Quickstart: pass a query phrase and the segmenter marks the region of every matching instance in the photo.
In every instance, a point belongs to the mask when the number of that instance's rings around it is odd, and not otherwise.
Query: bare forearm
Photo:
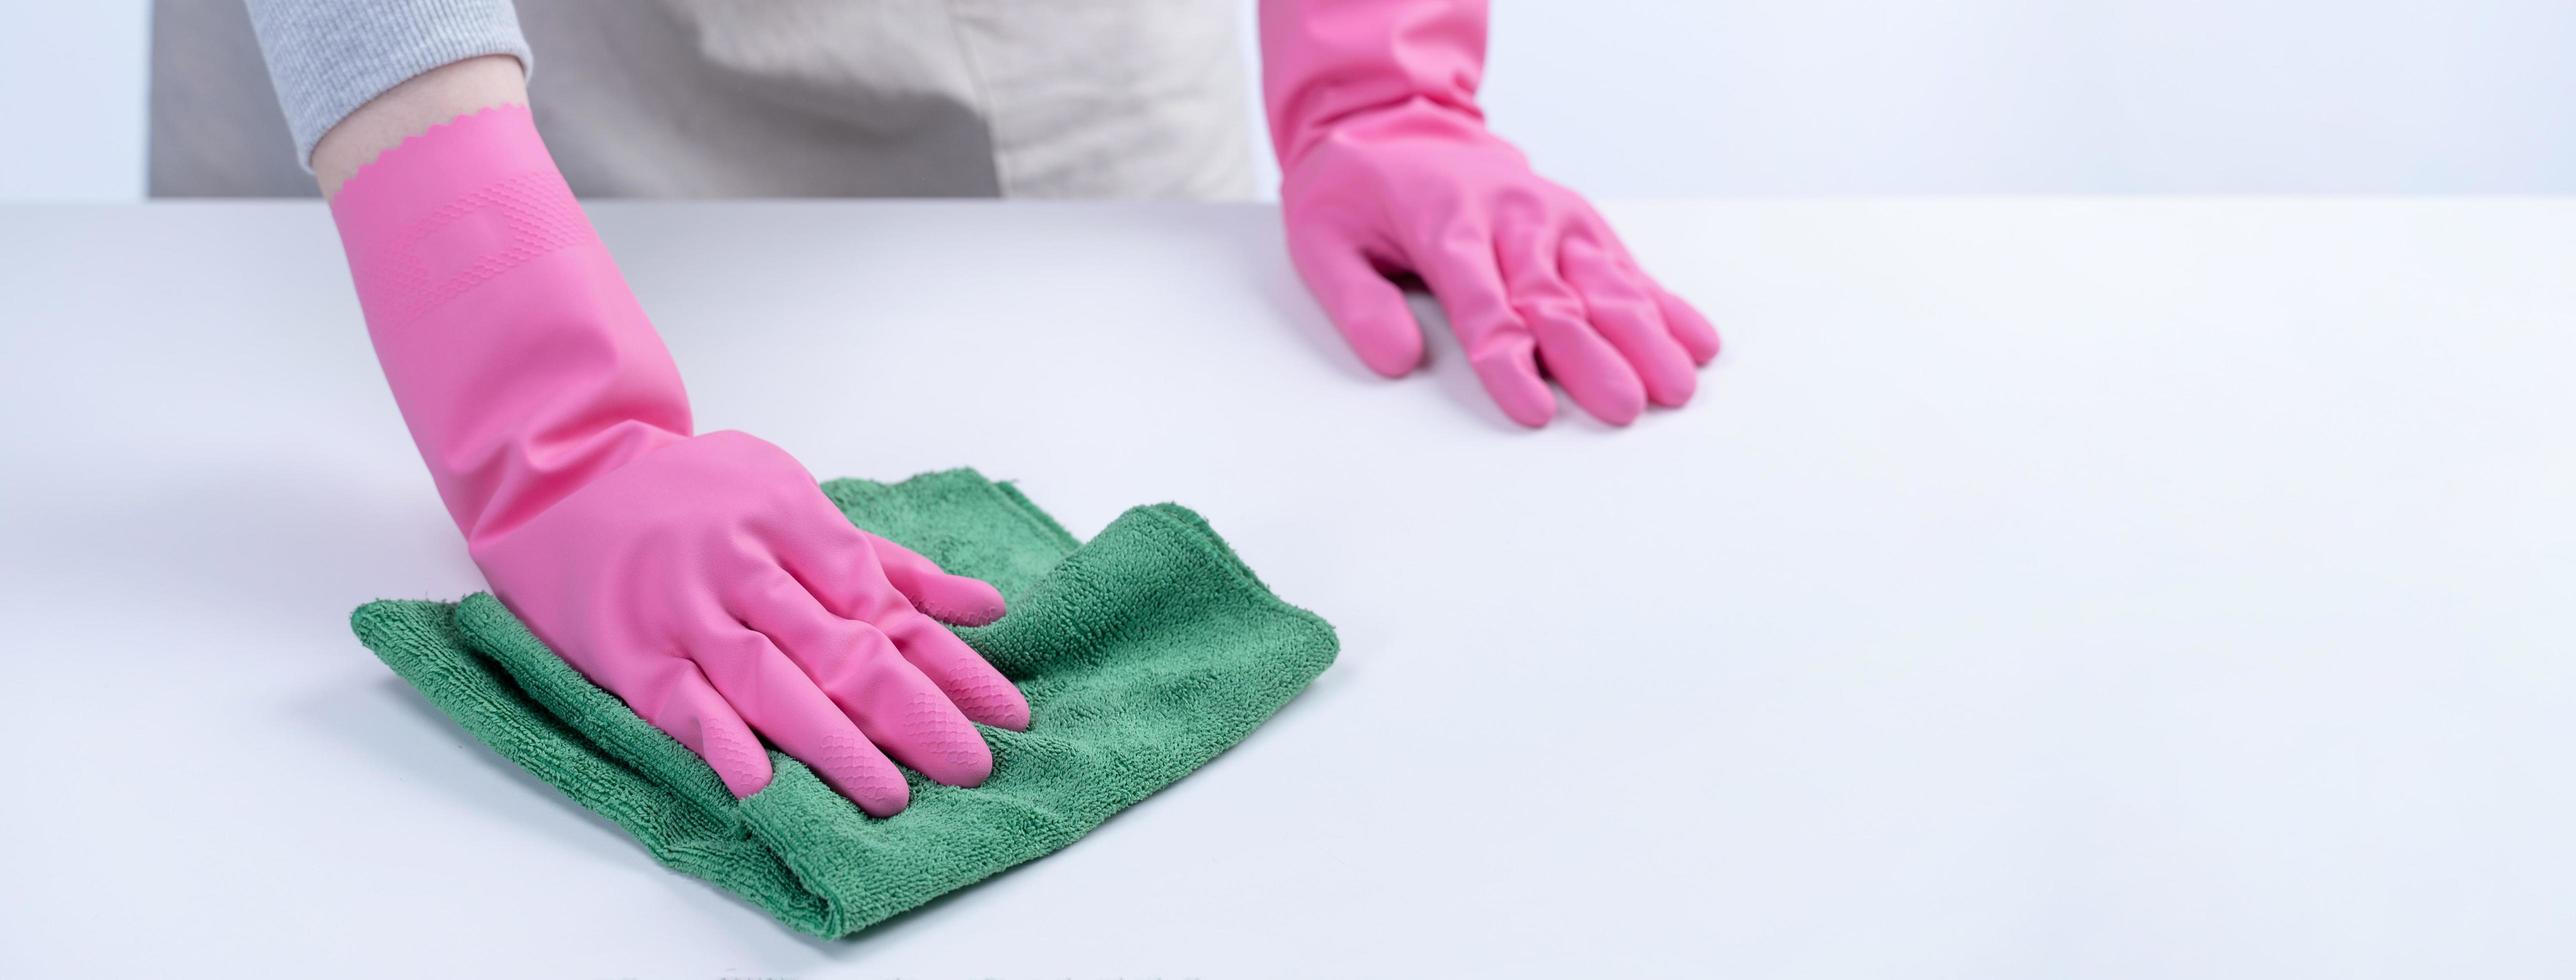
[[[517,59],[502,54],[473,58],[436,68],[407,80],[359,107],[326,132],[316,145],[312,160],[314,172],[324,197],[333,197],[358,168],[399,143],[434,126],[468,113],[498,105],[527,104],[524,70]]]

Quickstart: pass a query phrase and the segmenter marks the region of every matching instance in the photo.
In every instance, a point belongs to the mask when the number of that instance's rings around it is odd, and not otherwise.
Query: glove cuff
[[[508,104],[462,116],[408,139],[358,170],[331,202],[371,339],[408,426],[456,523],[471,538],[508,529],[622,462],[690,433],[689,409],[676,369],[543,145],[527,107]]]
[[[1429,106],[1482,127],[1483,115],[1476,99],[1485,57],[1488,11],[1485,0],[1263,0],[1259,11],[1265,105],[1275,151],[1284,169],[1292,167],[1316,144],[1346,121],[1402,106]]]

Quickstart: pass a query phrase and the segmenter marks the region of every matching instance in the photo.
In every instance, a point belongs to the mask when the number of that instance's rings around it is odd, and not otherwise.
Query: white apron
[[[577,194],[607,197],[938,196],[1227,199],[1252,197],[1253,114],[1238,36],[1238,4],[1213,0],[518,0],[520,22],[536,61],[529,95],[546,141]],[[149,191],[153,197],[311,195],[312,179],[299,168],[240,0],[155,0]]]

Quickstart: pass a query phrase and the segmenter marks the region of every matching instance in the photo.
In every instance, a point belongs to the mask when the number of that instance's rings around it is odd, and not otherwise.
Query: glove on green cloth
[[[766,789],[738,802],[705,763],[564,663],[488,593],[455,603],[386,600],[356,609],[351,624],[367,647],[472,734],[584,806],[621,825],[667,866],[724,886],[799,930],[827,937],[846,936],[941,895],[1066,846],[1113,814],[1184,776],[1248,735],[1332,662],[1338,641],[1326,622],[1273,596],[1197,514],[1171,503],[1133,508],[1083,545],[1010,486],[958,469],[886,485],[857,480],[832,480],[823,489],[856,524],[1002,590],[1011,611],[994,625],[958,631],[1026,693],[1034,715],[1026,733],[984,728],[996,769],[980,789],[948,787],[911,774],[912,805],[889,819],[870,819],[792,758],[772,752],[777,775]]]

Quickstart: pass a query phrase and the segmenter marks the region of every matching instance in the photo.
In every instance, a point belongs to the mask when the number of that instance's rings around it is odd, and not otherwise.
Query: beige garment
[[[1206,0],[518,0],[519,18],[536,62],[529,89],[541,130],[575,191],[585,196],[682,197],[807,196],[970,196],[1224,199],[1253,195],[1251,112],[1233,2]],[[239,0],[155,0],[150,189],[154,197],[309,195]]]

